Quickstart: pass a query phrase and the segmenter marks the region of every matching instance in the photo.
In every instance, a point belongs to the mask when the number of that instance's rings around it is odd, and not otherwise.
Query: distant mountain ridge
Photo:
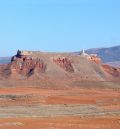
[[[10,62],[11,61],[11,57],[0,57],[0,64],[6,64]]]
[[[119,57],[120,53],[120,46],[116,46],[112,47],[106,48],[101,48],[89,49],[85,51],[89,54],[97,54],[100,58],[101,56],[101,58],[104,63],[109,62],[113,62],[120,61],[120,55]]]

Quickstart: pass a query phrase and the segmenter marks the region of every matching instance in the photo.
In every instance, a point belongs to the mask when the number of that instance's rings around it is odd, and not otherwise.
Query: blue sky
[[[28,50],[54,51],[78,51],[83,48],[88,49],[86,48],[106,47],[120,45],[120,0],[0,0],[0,56],[9,56],[15,54],[17,49]]]

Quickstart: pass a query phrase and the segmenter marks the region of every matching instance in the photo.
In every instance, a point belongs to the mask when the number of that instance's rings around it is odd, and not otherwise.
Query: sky
[[[120,45],[120,0],[0,0],[0,56],[10,56],[15,54],[18,49],[23,50],[36,50],[53,52],[58,52],[79,51],[83,48],[86,49],[90,48],[107,47],[113,46]]]

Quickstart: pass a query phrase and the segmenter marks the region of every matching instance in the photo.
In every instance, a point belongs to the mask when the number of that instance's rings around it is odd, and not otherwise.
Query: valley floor
[[[0,129],[119,129],[120,127],[120,117],[116,117],[118,116],[114,117],[105,117],[89,118],[71,117],[58,117],[50,118],[52,117],[44,118],[12,118],[0,119]]]
[[[22,87],[18,86],[20,87],[1,87],[0,90],[0,129],[119,129],[120,127],[120,88],[110,88],[106,87],[102,88],[98,87],[80,87],[61,89],[57,89],[45,88],[47,89],[36,87]]]

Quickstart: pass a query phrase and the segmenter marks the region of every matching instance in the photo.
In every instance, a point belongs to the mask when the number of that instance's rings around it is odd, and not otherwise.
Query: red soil
[[[119,129],[120,127],[120,117],[112,117],[96,118],[88,118],[72,117],[57,117],[53,118],[22,118],[4,119],[0,119],[0,129]]]
[[[97,104],[101,106],[111,106],[120,105],[120,90],[109,89],[91,88],[92,89],[85,88],[81,88],[61,90],[42,89],[36,88],[24,88],[20,87],[18,88],[5,88],[0,90],[0,95],[8,95],[25,96],[29,96],[27,97],[23,97],[13,100],[9,100],[11,99],[4,101],[6,100],[0,100],[0,104],[3,105],[5,104],[10,105],[16,105],[20,104],[25,105],[29,104],[34,105],[32,104],[37,104],[37,105],[42,103],[43,104]]]
[[[115,89],[111,89],[89,88],[81,88],[61,90],[42,89],[36,88],[26,88],[20,87],[18,88],[1,88],[0,91],[0,95],[28,95],[32,94],[33,95],[30,99],[26,98],[13,100],[8,100],[4,101],[0,100],[0,105],[7,106],[14,105],[12,106],[19,105],[38,105],[42,103],[43,104],[94,104],[98,105],[98,108],[113,110],[120,110],[120,90]],[[1,118],[0,121],[0,129],[119,129],[120,127],[120,116],[114,116],[94,117],[89,118],[87,117],[82,118],[80,117],[75,117],[68,116],[64,117],[59,117],[39,118]]]

